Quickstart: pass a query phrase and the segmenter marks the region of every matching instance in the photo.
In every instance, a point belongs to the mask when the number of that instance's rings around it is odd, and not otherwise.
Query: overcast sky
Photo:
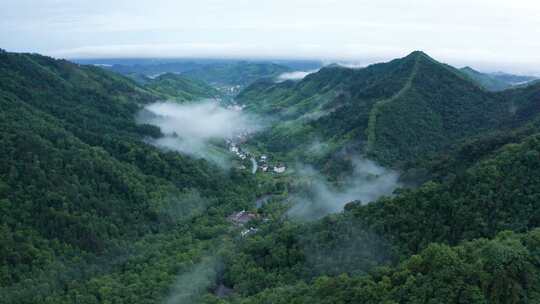
[[[333,61],[338,60],[368,62],[402,56],[414,50],[423,50],[436,59],[459,66],[469,64],[484,70],[497,69],[540,74],[540,1],[534,0],[298,0],[163,0],[156,1],[117,0],[1,0],[0,21],[0,47],[12,51],[28,51],[66,58],[155,57],[233,57],[256,58],[306,58]]]

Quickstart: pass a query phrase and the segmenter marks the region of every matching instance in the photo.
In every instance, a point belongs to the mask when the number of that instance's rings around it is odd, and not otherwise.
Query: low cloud
[[[202,296],[207,293],[210,288],[215,284],[218,273],[218,266],[219,264],[215,258],[211,257],[206,257],[200,262],[187,271],[179,275],[173,288],[171,293],[165,303],[168,304],[182,304],[199,303]]]
[[[319,70],[312,70],[308,71],[296,71],[283,73],[277,77],[276,82],[281,82],[289,80],[300,80],[304,78],[308,75],[316,72]]]
[[[167,102],[155,103],[147,106],[138,114],[138,122],[158,126],[164,135],[160,138],[150,140],[150,143],[162,148],[176,151],[212,161],[222,165],[226,165],[228,156],[223,150],[217,148],[216,144],[220,144],[223,139],[232,137],[238,134],[246,132],[254,132],[260,129],[260,124],[255,117],[251,117],[240,110],[223,107],[213,100],[203,102],[180,104]]]
[[[389,263],[391,259],[391,248],[390,243],[371,230],[367,225],[363,225],[359,219],[349,214],[345,214],[337,220],[329,218],[316,222],[309,226],[312,231],[328,231],[322,235],[315,233],[307,233],[299,236],[301,246],[305,259],[305,269],[309,277],[316,277],[322,275],[326,275],[333,276],[345,273],[352,275],[362,275],[375,267]]]
[[[325,179],[322,174],[310,167],[301,167],[297,170],[302,179],[306,180],[305,190],[300,194],[293,196],[291,200],[293,204],[288,213],[292,218],[309,219],[316,219],[330,213],[340,212],[347,203],[354,201],[360,201],[364,203],[372,202],[385,195],[391,195],[396,188],[399,187],[399,173],[382,167],[370,160],[364,159],[357,159],[353,161],[354,169],[353,174],[337,186],[332,184]]]
[[[355,69],[363,68],[367,66],[369,64],[364,63],[354,62],[338,62],[337,65],[348,68]]]

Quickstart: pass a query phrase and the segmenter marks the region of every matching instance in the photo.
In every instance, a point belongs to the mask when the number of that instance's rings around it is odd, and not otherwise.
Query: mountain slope
[[[413,52],[409,56],[386,63],[376,64],[363,69],[348,69],[340,67],[328,67],[308,76],[298,83],[287,82],[278,84],[267,82],[255,83],[236,97],[238,102],[246,105],[247,110],[268,115],[275,115],[277,120],[286,120],[286,124],[279,124],[260,137],[270,151],[286,151],[291,158],[311,159],[316,163],[323,164],[343,147],[350,147],[356,154],[365,153],[384,163],[395,166],[438,151],[468,136],[501,126],[513,119],[512,104],[501,95],[484,91],[457,70],[451,67],[437,62],[422,52]],[[314,158],[305,152],[316,142],[324,142],[326,146],[321,156]]]
[[[422,56],[418,63],[417,72],[411,81],[410,89],[393,102],[384,105],[382,109],[378,109],[378,118],[373,127],[368,129],[368,133],[375,133],[375,140],[369,142],[368,153],[381,160],[395,162],[413,159],[419,155],[425,155],[439,151],[469,136],[504,125],[512,118],[507,101],[494,94],[483,91],[462,77],[454,69],[436,62],[426,56]]]
[[[135,124],[135,115],[143,105],[159,98],[126,78],[92,67],[83,67],[64,61],[37,55],[0,52],[0,250],[0,290],[3,303],[76,303],[82,295],[89,301],[102,302],[108,298],[104,290],[115,284],[123,285],[129,276],[132,286],[115,290],[116,296],[123,301],[133,302],[133,297],[160,302],[166,297],[166,289],[173,285],[176,275],[188,264],[196,263],[204,256],[204,249],[227,230],[226,214],[247,206],[253,196],[248,177],[234,172],[225,172],[204,161],[188,158],[177,153],[165,152],[144,143],[144,137],[161,135],[155,127]],[[166,272],[141,262],[157,258]],[[161,278],[143,284],[149,276]]]
[[[489,91],[501,91],[515,87],[525,85],[537,79],[537,78],[530,76],[525,76],[515,75],[503,73],[493,73],[489,74],[480,72],[475,70],[470,67],[465,67],[459,70],[469,77],[479,85]]]
[[[445,172],[455,176],[443,180],[428,182],[417,189],[401,190],[393,197],[384,198],[366,205],[360,202],[350,203],[341,214],[330,215],[315,223],[299,223],[289,222],[268,224],[257,237],[239,242],[238,249],[230,254],[226,274],[227,283],[249,299],[232,303],[267,303],[295,301],[301,303],[336,301],[347,295],[347,299],[354,302],[391,300],[406,303],[417,303],[414,298],[433,299],[446,303],[448,299],[460,299],[466,303],[523,303],[528,299],[537,299],[540,295],[540,283],[537,278],[540,268],[538,262],[540,216],[538,205],[540,190],[539,174],[540,136],[537,132],[499,148],[491,154],[476,160],[464,170]],[[511,287],[513,291],[500,293],[498,283]],[[517,235],[508,231],[524,234]]]
[[[200,68],[190,70],[183,73],[185,75],[192,78],[201,80],[217,86],[234,86],[238,85],[243,87],[248,85],[261,78],[274,78],[285,72],[290,71],[290,68],[277,64],[269,63],[246,62],[243,61],[239,62],[208,65]]]
[[[194,101],[198,99],[209,98],[217,98],[222,95],[219,91],[202,81],[195,80],[181,75],[170,73],[165,73],[153,79],[149,79],[145,82],[144,87],[149,90],[161,96],[166,99],[172,99],[178,101]]]
[[[247,304],[316,303],[431,303],[527,303],[540,301],[540,283],[538,279],[540,272],[537,262],[540,231],[537,229],[525,234],[502,233],[492,240],[479,239],[453,247],[437,244],[433,244],[416,255],[410,257],[394,268],[383,268],[365,276],[352,276],[344,274],[339,276],[322,276],[310,282],[300,282],[265,290],[242,301],[232,302]]]

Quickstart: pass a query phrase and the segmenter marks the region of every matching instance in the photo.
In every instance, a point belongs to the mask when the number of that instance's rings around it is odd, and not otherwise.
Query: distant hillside
[[[217,86],[246,86],[262,78],[274,78],[285,72],[291,71],[288,67],[277,64],[271,63],[241,62],[236,62],[230,63],[209,65],[187,71],[182,74],[193,78],[198,79]]]
[[[492,91],[500,91],[504,90],[518,86],[522,86],[527,84],[533,81],[539,79],[532,76],[525,76],[515,75],[504,73],[482,73],[473,69],[470,67],[465,67],[459,70],[469,77],[479,85],[487,90]]]
[[[130,77],[142,83],[146,82],[149,78],[154,78],[162,74],[169,73],[180,74],[209,83],[216,87],[223,89],[223,93],[230,93],[233,89],[234,96],[240,89],[235,86],[244,87],[259,79],[266,78],[274,78],[285,72],[297,70],[312,70],[319,67],[320,63],[315,61],[295,60],[259,61],[246,61],[230,60],[208,59],[149,59],[145,60],[141,59],[128,60],[116,59],[106,59],[100,60],[96,59],[94,60],[78,60],[79,63],[96,65]]]
[[[218,90],[202,81],[189,78],[185,76],[171,73],[166,73],[152,79],[147,79],[144,84],[144,87],[158,94],[164,98],[179,101],[192,101],[204,98],[217,98],[222,95]]]
[[[507,93],[494,94],[481,89],[460,71],[438,62],[421,52],[413,52],[409,56],[386,63],[376,64],[360,70],[334,66],[324,68],[296,83],[291,82],[273,83],[269,81],[260,81],[245,89],[237,98],[238,102],[246,105],[247,110],[285,119],[287,123],[277,125],[258,138],[264,144],[258,144],[272,151],[285,151],[288,156],[294,158],[300,157],[323,166],[339,151],[347,147],[356,154],[367,154],[384,163],[394,166],[442,150],[466,137],[509,124],[526,102],[518,97],[507,98]],[[318,155],[308,152],[317,145]],[[516,92],[509,95],[521,95]]]

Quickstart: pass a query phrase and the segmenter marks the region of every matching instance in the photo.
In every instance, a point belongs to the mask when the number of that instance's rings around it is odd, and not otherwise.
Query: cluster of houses
[[[245,160],[249,157],[251,157],[252,161],[256,162],[256,167],[263,172],[285,173],[287,167],[282,163],[278,163],[273,166],[269,164],[269,160],[267,155],[262,155],[257,159],[250,155],[250,153],[241,149],[236,142],[243,142],[247,136],[247,134],[240,134],[234,139],[227,139],[226,142],[228,146],[229,151],[237,156],[241,161]],[[241,169],[246,169],[246,166],[240,166]]]
[[[265,155],[261,155],[258,161],[258,165],[261,171],[266,172],[272,171],[276,173],[283,173],[286,171],[286,167],[283,163],[279,163],[274,166],[270,166],[268,163],[268,157]]]
[[[258,218],[258,215],[254,213],[243,210],[242,211],[231,214],[228,218],[228,220],[238,227],[242,227],[242,228],[248,223],[253,220]],[[242,237],[246,237],[256,233],[258,229],[253,227],[249,227],[242,230],[240,234]]]
[[[238,94],[242,87],[241,85],[233,85],[231,86],[218,86],[217,89],[223,93],[229,95],[233,96]]]
[[[235,154],[236,154],[236,156],[242,160],[244,160],[247,158],[248,154],[247,152],[243,152],[235,143],[231,142],[230,144],[229,142],[229,151]]]

